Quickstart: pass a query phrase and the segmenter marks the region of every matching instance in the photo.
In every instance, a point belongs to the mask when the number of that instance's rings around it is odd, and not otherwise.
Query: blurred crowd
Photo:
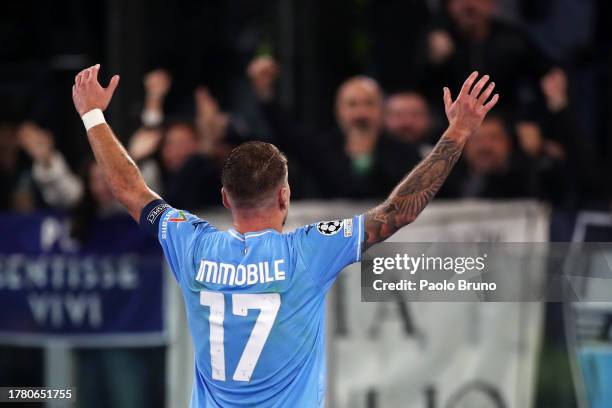
[[[71,214],[70,230],[75,239],[87,241],[90,222],[122,213],[88,147],[83,129],[69,101],[71,79],[82,67],[101,62],[103,74],[122,74],[122,81],[107,116],[151,187],[174,206],[196,211],[220,205],[220,172],[230,149],[247,140],[262,140],[277,144],[288,156],[293,199],[383,199],[400,179],[429,153],[447,126],[443,111],[442,88],[448,85],[455,97],[465,78],[475,70],[491,76],[502,99],[467,145],[464,154],[437,196],[444,199],[480,198],[493,200],[536,199],[552,205],[551,240],[570,241],[574,215],[581,209],[609,209],[611,197],[605,176],[612,162],[612,124],[607,100],[612,89],[612,1],[603,0],[325,0],[258,2],[238,0],[163,1],[88,3],[61,0],[47,4],[26,1],[8,4],[0,17],[0,155],[0,211],[23,212],[57,210]],[[85,352],[79,356],[84,372],[103,371],[101,360],[110,361],[108,379],[120,381],[131,375],[121,354],[89,355]],[[41,374],[40,367],[17,372],[32,351],[19,354],[12,348],[0,348],[6,370],[0,370],[8,379]],[[98,396],[98,376],[86,399],[87,385],[81,385],[80,398],[92,406],[140,406],[132,403],[109,403]],[[122,109],[132,125],[116,125],[114,109]],[[265,26],[275,26],[285,38],[264,38]],[[136,70],[141,92],[132,92],[135,83],[125,81]],[[564,396],[555,388],[558,401],[547,406],[563,407]],[[14,106],[25,107],[20,115],[4,114]],[[145,65],[146,56],[158,53],[165,56]],[[43,120],[36,110],[44,110],[53,120]],[[107,72],[112,60],[120,72]],[[40,379],[13,385],[40,384]],[[147,354],[140,361],[155,361]]]
[[[284,62],[267,53],[256,55],[242,69],[241,95],[249,95],[254,102],[247,111],[223,109],[219,96],[203,85],[177,97],[182,101],[169,109],[166,100],[178,73],[161,66],[148,71],[142,79],[144,97],[138,123],[127,143],[128,151],[140,167],[148,184],[174,206],[195,210],[220,205],[220,173],[225,158],[234,146],[248,140],[265,140],[277,144],[289,157],[292,194],[295,199],[323,198],[382,199],[431,149],[447,126],[442,109],[442,86],[448,86],[456,93],[466,76],[474,70],[491,75],[502,101],[468,143],[462,158],[438,196],[449,199],[465,198],[506,199],[536,198],[547,202],[563,212],[607,204],[609,195],[603,180],[605,158],[599,141],[587,132],[599,126],[589,122],[578,108],[585,103],[572,97],[572,58],[538,45],[540,38],[519,21],[508,22],[496,13],[505,2],[493,0],[445,0],[437,13],[430,13],[406,41],[410,48],[399,51],[407,80],[397,81],[382,61],[376,69],[347,78],[336,86],[334,106],[335,124],[325,130],[299,119],[278,100],[278,82],[282,80]],[[121,212],[89,152],[82,152],[82,162],[69,164],[55,144],[53,133],[32,121],[0,124],[0,209],[21,211],[48,208],[72,211],[76,218],[74,234],[83,233],[90,217]],[[559,33],[559,41],[569,36]]]

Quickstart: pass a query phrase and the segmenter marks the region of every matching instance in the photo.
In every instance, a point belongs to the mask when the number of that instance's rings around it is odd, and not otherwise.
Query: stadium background
[[[610,4],[604,0],[467,0],[209,1],[109,1],[97,3],[20,1],[3,4],[0,19],[0,203],[3,221],[0,266],[0,298],[4,299],[0,356],[0,385],[40,385],[70,372],[80,391],[79,406],[169,406],[173,394],[187,388],[171,377],[191,362],[173,354],[186,336],[177,325],[181,312],[172,315],[161,345],[142,347],[87,347],[63,348],[62,336],[74,335],[75,327],[27,327],[43,334],[34,341],[14,334],[24,328],[14,323],[32,318],[30,308],[11,308],[6,299],[31,296],[32,292],[17,293],[9,282],[14,254],[37,259],[48,251],[83,256],[65,242],[105,254],[122,250],[109,245],[99,224],[114,225],[131,238],[135,227],[122,225],[122,212],[113,201],[92,159],[81,124],[70,99],[70,88],[77,70],[101,62],[104,81],[119,72],[122,80],[106,117],[137,159],[149,183],[171,203],[206,215],[219,213],[219,167],[231,147],[244,140],[266,140],[277,144],[289,155],[293,198],[298,202],[292,224],[348,215],[331,211],[361,210],[380,199],[432,146],[445,124],[441,108],[441,86],[455,88],[473,68],[492,75],[504,101],[471,144],[440,194],[441,209],[429,209],[424,216],[463,223],[465,212],[483,211],[482,221],[496,227],[459,227],[452,239],[572,241],[579,214],[596,211],[605,224],[610,205],[609,175],[612,152],[609,96],[612,86]],[[527,385],[534,407],[575,407],[586,399],[590,406],[605,406],[612,385],[606,363],[576,376],[575,361],[579,345],[569,337],[564,305],[547,303],[538,309],[542,315],[536,327],[516,317],[520,333],[538,333],[542,340],[531,356],[532,381]],[[343,370],[343,352],[356,355],[373,345],[367,342],[346,344],[346,330],[332,322],[330,344],[337,352],[330,357],[330,406],[409,406],[443,407],[453,388],[441,397],[429,387],[410,388],[417,372],[400,370],[393,380],[375,373],[383,368],[365,364]],[[339,85],[354,75],[367,75],[378,81],[385,97],[385,110],[377,105],[377,94],[358,93],[356,107],[334,102]],[[498,223],[505,213],[516,224],[531,218],[520,210],[537,207],[537,235]],[[473,355],[494,361],[496,351],[480,346]],[[348,296],[337,286],[332,293],[332,310]],[[418,344],[420,336],[405,328],[397,334]],[[385,394],[376,378],[395,383],[395,391]],[[598,378],[597,396],[585,397],[593,377]],[[450,226],[444,225],[431,239],[447,238]],[[28,241],[43,242],[50,233],[52,244],[29,247]],[[134,294],[142,303],[159,289],[152,285],[147,296]],[[523,404],[501,392],[510,407]],[[426,354],[435,349],[416,349],[405,354]],[[130,315],[135,312],[117,307],[112,313]],[[459,365],[478,371],[468,358]],[[516,385],[510,380],[495,378],[493,383]],[[500,406],[484,398],[479,406]],[[135,241],[140,255],[150,251]],[[143,322],[133,330],[153,330]],[[609,332],[602,331],[602,341],[609,340]],[[482,376],[496,376],[482,367]],[[611,312],[602,309],[604,322]],[[400,316],[414,315],[418,308]]]

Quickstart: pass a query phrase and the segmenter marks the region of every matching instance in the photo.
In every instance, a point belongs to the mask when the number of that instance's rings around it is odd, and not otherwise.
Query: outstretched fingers
[[[445,110],[447,113],[450,109],[452,105],[453,101],[452,102],[452,97],[450,89],[448,87],[444,87],[443,90],[443,96],[445,108]]]
[[[110,94],[112,97],[112,95],[117,87],[120,79],[119,75],[114,75],[111,79],[109,84],[107,88],[106,87],[106,92]]]
[[[75,80],[75,84],[78,86],[80,86],[83,80],[83,75],[84,71],[81,71],[76,75]]]
[[[473,97],[477,99],[487,83],[488,83],[490,78],[489,75],[484,75],[476,84],[473,88],[470,94]]]
[[[81,71],[75,76],[75,85],[78,87],[86,84],[91,81],[97,81],[98,74],[100,66],[101,65],[97,64]]]
[[[467,78],[463,85],[458,97],[459,98],[469,95],[470,91],[471,88],[478,76],[479,75],[477,71],[475,71]]]
[[[484,105],[491,95],[493,91],[495,88],[495,82],[491,82],[486,89],[480,96],[478,100],[479,105]]]
[[[97,64],[90,68],[91,72],[91,78],[93,81],[97,81],[98,79],[98,71],[99,73],[100,64]]]
[[[491,100],[486,104],[483,107],[485,114],[487,113],[498,103],[499,99],[499,94],[495,94]]]
[[[89,79],[90,75],[90,68],[86,68],[82,73],[82,78],[81,82],[83,83],[87,83]]]

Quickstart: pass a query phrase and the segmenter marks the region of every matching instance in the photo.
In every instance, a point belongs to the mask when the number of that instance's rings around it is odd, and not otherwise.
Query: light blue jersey
[[[195,379],[190,407],[323,407],[326,383],[325,330],[325,295],[343,268],[360,260],[363,237],[363,216],[309,225],[290,233],[280,233],[271,229],[241,234],[234,230],[219,231],[207,222],[184,211],[174,209],[160,201],[145,207],[141,223],[157,229],[158,237],[166,257],[183,293],[195,351]]]

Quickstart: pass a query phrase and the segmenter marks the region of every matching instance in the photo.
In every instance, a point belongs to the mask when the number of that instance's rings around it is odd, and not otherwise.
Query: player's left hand
[[[97,108],[104,111],[108,106],[115,90],[119,82],[119,75],[113,75],[107,88],[102,87],[98,81],[98,73],[101,65],[97,64],[82,71],[75,77],[75,83],[72,88],[72,96],[75,107],[77,111],[81,116],[90,111]]]
[[[449,88],[444,87],[444,94],[443,98],[444,102],[446,115],[449,122],[449,126],[456,130],[465,137],[469,137],[479,128],[489,111],[496,105],[499,100],[499,94],[495,94],[489,101],[495,87],[495,82],[489,82],[490,78],[489,75],[485,75],[477,81],[479,76],[478,72],[473,72],[466,80],[456,100],[453,101]]]

